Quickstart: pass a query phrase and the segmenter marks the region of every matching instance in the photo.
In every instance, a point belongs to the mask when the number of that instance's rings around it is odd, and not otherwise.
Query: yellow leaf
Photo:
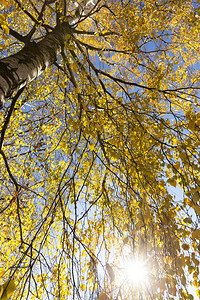
[[[123,241],[123,245],[126,245],[127,244],[129,239],[128,236],[124,238]]]
[[[198,288],[196,291],[197,296],[200,298],[200,290]]]
[[[184,200],[185,204],[190,205],[188,206],[193,207],[194,205],[194,203],[190,200],[188,198],[184,198]]]
[[[174,187],[176,187],[176,183],[177,184],[175,179],[171,178],[170,177],[167,181],[167,183],[168,183]]]
[[[110,278],[110,281],[113,282],[115,277],[114,271],[113,270],[111,266],[107,263],[106,264],[106,269]]]
[[[79,93],[80,91],[79,92],[79,87],[77,87],[74,89],[75,93]]]
[[[9,6],[9,2],[5,0],[2,0],[0,1],[2,5],[3,3],[3,7],[4,6],[8,8]]]
[[[7,25],[4,24],[2,25],[1,26],[5,33],[6,34],[8,35],[9,33],[9,29]]]
[[[195,212],[199,215],[200,215],[200,206],[196,205],[194,207]]]
[[[196,191],[195,192],[193,195],[193,200],[198,201],[199,199],[199,193],[200,192]]]
[[[192,237],[195,241],[195,239],[199,239],[200,241],[200,229],[193,231],[192,233]]]
[[[80,284],[80,287],[83,292],[86,288],[86,285],[84,284]]]
[[[95,145],[93,144],[89,144],[89,148],[91,152],[92,151],[95,149]]]
[[[170,287],[169,288],[169,292],[172,296],[176,296],[176,287],[174,286]]]
[[[184,224],[185,223],[187,223],[191,224],[192,222],[191,218],[187,218],[189,217],[183,219]]]
[[[0,300],[7,300],[13,293],[16,288],[16,286],[13,279],[7,281],[2,285],[0,287],[0,298],[1,296]]]
[[[188,271],[190,275],[195,269],[194,266],[189,265],[188,267]]]
[[[120,158],[120,154],[119,153],[114,151],[115,150],[110,150],[110,154],[113,160],[114,161],[115,161]]]
[[[189,244],[185,244],[187,243],[183,244],[182,245],[183,250],[187,251],[187,249],[188,251],[190,247]]]
[[[66,148],[66,143],[62,141],[60,144],[61,148]]]
[[[197,289],[199,286],[199,282],[196,280],[195,281],[194,279],[193,284]]]
[[[4,288],[3,289],[3,285],[1,285],[0,288],[0,297],[2,296]],[[0,298],[1,299],[3,298]]]
[[[99,297],[98,300],[110,300],[110,298],[103,292],[102,292]]]

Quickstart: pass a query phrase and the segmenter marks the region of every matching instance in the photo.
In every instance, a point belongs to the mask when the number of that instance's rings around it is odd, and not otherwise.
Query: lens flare
[[[148,269],[145,263],[146,262],[138,261],[140,260],[137,260],[133,261],[129,261],[128,265],[127,263],[124,269],[125,273],[126,276],[129,281],[133,283],[139,284],[146,283],[148,279]]]

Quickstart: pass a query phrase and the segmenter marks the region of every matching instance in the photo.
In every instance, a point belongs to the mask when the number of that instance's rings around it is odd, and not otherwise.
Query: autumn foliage
[[[0,299],[85,299],[89,300],[176,299],[192,300],[200,297],[199,259],[200,255],[200,149],[199,65],[200,2],[189,0],[105,0],[83,1],[59,0],[55,1],[35,0],[1,0],[0,23],[0,96],[2,103],[0,116]],[[126,263],[133,260],[140,260],[147,268],[147,280],[139,283],[130,280],[126,274]]]

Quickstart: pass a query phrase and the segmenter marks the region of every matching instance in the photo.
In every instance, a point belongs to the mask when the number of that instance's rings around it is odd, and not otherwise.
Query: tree
[[[8,298],[14,290],[13,299],[172,299],[176,296],[180,299],[194,299],[189,287],[194,286],[199,297],[199,242],[200,238],[199,217],[200,211],[199,194],[200,188],[199,145],[200,116],[199,105],[199,2],[190,0],[144,0],[111,0],[81,1],[59,0],[54,1],[40,0],[1,0],[1,47],[0,76],[1,121],[0,158],[1,182],[0,234],[1,240],[1,254],[0,274],[2,283],[0,297]],[[125,264],[137,259],[147,266],[148,283],[140,284],[129,281]]]

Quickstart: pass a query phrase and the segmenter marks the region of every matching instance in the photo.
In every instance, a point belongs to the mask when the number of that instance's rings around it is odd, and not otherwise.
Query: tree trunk
[[[11,97],[13,93],[17,91],[33,80],[38,76],[51,65],[56,61],[57,57],[60,52],[62,47],[64,46],[65,36],[71,32],[72,26],[78,22],[84,14],[85,9],[92,0],[83,0],[77,6],[74,16],[68,16],[67,21],[62,23],[55,27],[51,33],[49,33],[37,44],[33,42],[25,46],[22,50],[15,54],[1,60],[0,61],[0,109],[7,98]],[[100,2],[100,0],[96,2]]]
[[[2,106],[6,98],[11,97],[13,93],[17,91],[33,80],[38,76],[51,65],[56,61],[57,57],[61,50],[64,45],[65,36],[70,33],[70,27],[68,22],[65,22],[60,25],[55,27],[55,28],[52,32],[47,34],[40,42],[36,43],[32,42],[27,45],[21,50],[17,53],[1,60],[0,61],[0,102]]]

